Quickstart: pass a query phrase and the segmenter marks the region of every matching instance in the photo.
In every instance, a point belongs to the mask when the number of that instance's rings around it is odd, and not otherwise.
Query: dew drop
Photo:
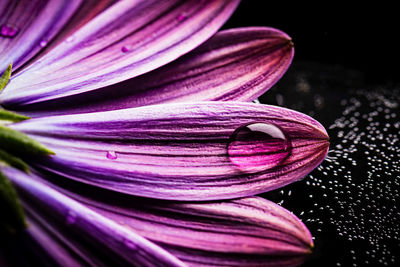
[[[18,34],[19,30],[18,28],[11,25],[5,24],[1,26],[0,31],[0,36],[9,38],[13,38],[14,37]]]
[[[47,41],[46,40],[42,40],[39,44],[41,47],[45,47],[47,45]]]
[[[121,51],[124,53],[127,53],[131,51],[130,47],[129,47],[125,45],[121,47]]]
[[[68,43],[70,43],[74,41],[75,40],[75,36],[69,36],[65,41]]]
[[[291,143],[282,130],[276,125],[265,123],[250,123],[242,126],[236,129],[231,136],[228,146],[228,155],[231,162],[240,170],[244,172],[257,172],[270,169],[276,166],[289,156],[291,149]]]
[[[114,160],[117,159],[117,155],[115,151],[108,151],[106,155],[107,158],[110,159]]]
[[[177,21],[181,22],[185,20],[186,18],[187,17],[183,14],[179,14],[181,15],[178,15],[176,19],[177,19]]]

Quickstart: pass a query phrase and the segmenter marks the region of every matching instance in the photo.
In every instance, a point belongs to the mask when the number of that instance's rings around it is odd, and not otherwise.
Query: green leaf
[[[14,130],[3,125],[0,125],[0,148],[14,155],[23,157],[26,156],[46,156],[56,154],[44,146],[38,142],[24,134],[20,132]]]
[[[12,70],[12,62],[4,72],[0,78],[0,91],[6,86],[10,78]]]
[[[0,150],[0,164],[2,163],[7,166],[10,166],[25,172],[29,172],[29,168],[27,164],[25,162],[18,158],[12,155],[1,149]]]
[[[12,112],[2,109],[0,109],[0,121],[18,122],[28,119],[30,119],[30,118],[23,115],[22,115]]]
[[[27,225],[24,214],[22,206],[19,200],[16,192],[10,181],[6,178],[4,174],[0,171],[0,224],[0,231],[5,231],[9,233],[14,233],[20,230],[25,229]]]

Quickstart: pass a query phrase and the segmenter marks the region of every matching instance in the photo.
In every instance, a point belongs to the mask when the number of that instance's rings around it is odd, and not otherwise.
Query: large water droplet
[[[1,26],[0,31],[0,36],[5,37],[12,38],[16,36],[18,34],[19,30],[18,28],[11,25],[5,24]]]
[[[228,146],[228,155],[231,162],[239,169],[244,172],[258,172],[270,169],[276,166],[286,159],[290,153],[291,149],[291,142],[281,129],[275,125],[267,123],[250,123],[242,126],[235,130],[231,136]]]

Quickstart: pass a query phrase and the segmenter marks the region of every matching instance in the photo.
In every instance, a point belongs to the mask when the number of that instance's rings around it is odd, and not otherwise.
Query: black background
[[[335,1],[322,1],[318,4],[293,3],[286,1],[257,1],[243,0],[224,28],[229,28],[247,26],[268,26],[280,29],[290,35],[295,45],[295,60],[308,60],[341,65],[363,71],[370,82],[381,82],[385,80],[398,80],[400,56],[398,36],[400,32],[399,27],[400,26],[398,8],[390,5],[372,1],[367,5],[364,0],[358,5],[350,1],[345,4]]]

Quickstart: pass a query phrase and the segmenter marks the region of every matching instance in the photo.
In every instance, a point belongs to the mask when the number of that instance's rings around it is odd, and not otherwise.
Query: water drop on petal
[[[42,40],[39,44],[41,47],[45,47],[47,45],[47,41],[46,40]]]
[[[235,130],[231,136],[228,146],[228,155],[231,162],[240,170],[244,172],[258,172],[270,169],[276,166],[289,156],[291,149],[291,143],[282,130],[278,126],[267,123],[250,123],[242,126]]]
[[[68,43],[70,43],[74,41],[75,40],[75,36],[69,36],[65,41]]]
[[[179,14],[181,15],[178,15],[176,19],[177,19],[177,21],[181,22],[186,19],[186,16],[183,14]]]
[[[106,155],[106,157],[109,159],[113,159],[111,160],[117,159],[117,155],[115,151],[108,151]]]
[[[0,36],[5,37],[12,38],[16,36],[18,34],[19,30],[18,28],[11,25],[5,24],[1,26],[0,31]]]
[[[126,46],[122,46],[121,49],[122,52],[125,53],[129,52],[131,50],[130,47]]]

